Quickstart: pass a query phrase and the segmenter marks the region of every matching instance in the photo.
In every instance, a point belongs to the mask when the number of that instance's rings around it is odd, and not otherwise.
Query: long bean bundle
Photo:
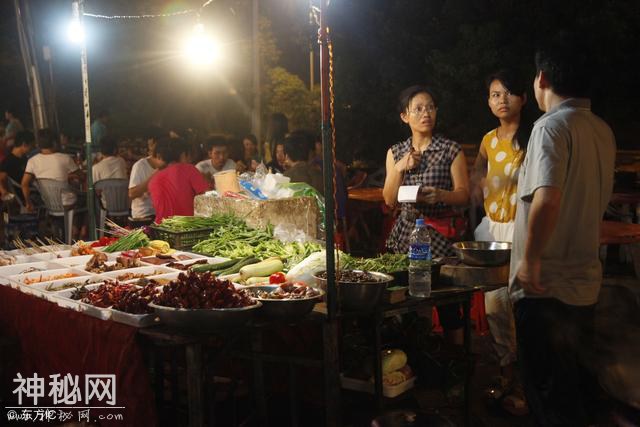
[[[285,264],[288,268],[298,263],[312,253],[321,250],[321,245],[307,242],[303,243],[283,243],[273,237],[273,228],[268,225],[266,229],[260,230],[251,228],[243,220],[236,218],[233,220],[227,219],[227,223],[213,230],[209,238],[200,242],[193,247],[193,251],[209,255],[225,257],[235,259],[253,256],[260,259],[276,256],[286,260]]]
[[[408,268],[408,258],[406,254],[396,254],[386,253],[374,258],[359,258],[346,255],[343,262],[342,268],[351,270],[352,269],[385,273],[392,273],[400,271],[406,271]]]
[[[183,216],[173,216],[165,218],[162,221],[159,225],[161,228],[176,232],[193,230],[205,228],[212,228],[225,227],[231,225],[240,225],[244,222],[239,218],[230,214],[220,214],[209,217]]]

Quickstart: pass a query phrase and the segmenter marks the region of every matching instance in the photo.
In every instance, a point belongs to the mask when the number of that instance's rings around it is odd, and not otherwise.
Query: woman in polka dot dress
[[[420,185],[418,203],[400,203],[400,213],[386,242],[388,251],[395,253],[408,253],[409,239],[417,218],[424,218],[426,223],[431,226],[432,252],[434,257],[453,256],[450,239],[459,240],[465,230],[466,224],[462,217],[454,211],[454,207],[468,206],[469,200],[469,180],[464,152],[458,143],[433,133],[436,123],[437,107],[433,95],[429,89],[423,86],[412,86],[401,92],[398,108],[401,120],[409,126],[412,135],[408,139],[392,146],[387,153],[386,168],[386,176],[383,192],[385,203],[392,208],[397,205],[397,194],[401,185]],[[439,315],[447,340],[455,344],[462,344],[464,324],[459,306],[455,304],[438,308]]]
[[[526,84],[510,70],[502,70],[487,78],[488,104],[491,111],[499,120],[500,126],[486,134],[481,143],[472,178],[473,184],[472,199],[477,203],[483,203],[486,215],[474,232],[476,241],[512,241],[516,208],[516,197],[519,169],[525,154],[528,136],[524,133],[531,129],[521,125],[521,113],[526,100]],[[486,391],[487,397],[501,400],[504,408],[514,414],[527,413],[527,408],[521,388],[517,382],[515,373],[516,351],[515,329],[512,309],[506,287],[485,293],[485,308],[490,330],[493,340],[493,346],[501,366],[501,375],[495,379],[494,384]]]

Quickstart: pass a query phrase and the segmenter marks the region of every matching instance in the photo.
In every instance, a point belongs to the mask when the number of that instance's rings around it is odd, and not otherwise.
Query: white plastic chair
[[[68,182],[66,182],[50,179],[36,179],[37,185],[48,215],[54,217],[63,218],[65,240],[67,244],[72,244],[72,236],[73,222],[75,213],[86,212],[86,208],[78,207],[65,207],[63,204],[63,193],[74,193]]]
[[[105,224],[107,216],[114,217],[129,217],[130,203],[128,196],[128,179],[106,179],[95,182],[95,189],[101,192],[101,196],[99,200],[100,207],[99,218],[99,236],[103,238]]]

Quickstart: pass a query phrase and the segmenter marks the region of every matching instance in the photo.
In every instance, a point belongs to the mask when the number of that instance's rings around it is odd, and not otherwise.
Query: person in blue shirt
[[[110,116],[108,111],[104,110],[99,112],[91,126],[91,133],[92,143],[96,144],[100,144],[101,140],[108,134],[108,130],[107,125]]]

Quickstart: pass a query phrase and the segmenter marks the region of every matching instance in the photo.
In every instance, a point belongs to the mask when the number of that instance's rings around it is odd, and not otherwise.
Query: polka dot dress
[[[482,144],[485,148],[488,158],[487,176],[483,190],[484,200],[484,206],[486,214],[492,221],[501,223],[513,221],[515,217],[517,196],[517,185],[519,170],[522,159],[522,154],[514,150],[511,140],[498,140],[496,128],[484,136]]]

